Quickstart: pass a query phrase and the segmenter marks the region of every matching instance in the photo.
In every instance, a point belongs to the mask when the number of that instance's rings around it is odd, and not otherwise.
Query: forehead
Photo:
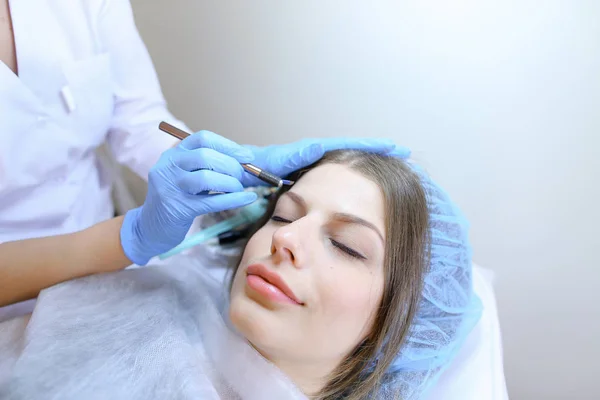
[[[376,225],[382,233],[385,232],[384,225],[384,200],[380,189],[378,185],[358,172],[344,165],[334,164],[326,164],[317,167],[304,174],[290,190],[304,198],[309,208],[318,208],[331,213],[347,213],[360,217]]]

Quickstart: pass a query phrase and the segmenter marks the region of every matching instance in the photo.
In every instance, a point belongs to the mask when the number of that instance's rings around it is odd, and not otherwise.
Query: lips
[[[303,305],[303,302],[300,301],[281,277],[276,273],[271,271],[265,266],[261,264],[251,264],[246,271],[248,284],[254,289],[275,301],[284,302],[290,302],[299,305]]]

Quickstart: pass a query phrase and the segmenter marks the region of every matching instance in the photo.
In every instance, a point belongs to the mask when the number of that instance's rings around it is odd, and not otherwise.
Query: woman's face
[[[332,370],[369,333],[383,290],[383,265],[385,245],[384,202],[379,186],[344,165],[325,164],[306,173],[291,189],[279,199],[272,217],[248,242],[234,280],[231,293],[230,317],[237,329],[268,359],[307,365],[328,365]]]

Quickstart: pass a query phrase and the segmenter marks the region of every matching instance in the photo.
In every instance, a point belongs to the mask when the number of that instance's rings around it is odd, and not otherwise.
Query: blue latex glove
[[[254,161],[252,151],[211,132],[202,131],[188,137],[177,146],[164,152],[155,166],[149,171],[148,191],[144,204],[139,208],[130,211],[126,214],[121,230],[121,242],[126,256],[138,265],[144,265],[154,256],[169,250],[181,243],[195,218],[199,215],[236,208],[252,203],[257,197],[255,193],[244,192],[241,182],[242,176],[246,174],[240,164]],[[208,194],[208,191],[226,192],[226,194]]]
[[[305,167],[319,160],[326,152],[341,149],[352,149],[393,155],[402,159],[410,157],[410,150],[405,147],[396,146],[393,141],[386,139],[362,138],[323,138],[319,139],[305,139],[288,144],[263,147],[251,146],[244,146],[252,151],[254,158],[253,164],[283,178],[292,172]],[[241,182],[245,187],[263,185],[266,184],[247,172],[243,177]]]

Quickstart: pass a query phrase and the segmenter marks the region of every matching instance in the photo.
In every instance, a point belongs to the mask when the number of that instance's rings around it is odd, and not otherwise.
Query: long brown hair
[[[411,323],[417,311],[430,254],[429,219],[426,195],[418,177],[405,162],[396,158],[353,150],[339,150],[328,153],[316,163],[291,175],[289,179],[298,180],[308,170],[324,164],[341,164],[353,169],[379,185],[384,198],[385,210],[385,223],[384,290],[370,333],[340,364],[332,373],[327,383],[316,397],[321,400],[375,398],[378,386],[388,368],[400,350],[410,332]],[[256,232],[270,219],[279,196],[287,189],[282,189],[273,196],[264,217],[256,223],[252,232]]]

